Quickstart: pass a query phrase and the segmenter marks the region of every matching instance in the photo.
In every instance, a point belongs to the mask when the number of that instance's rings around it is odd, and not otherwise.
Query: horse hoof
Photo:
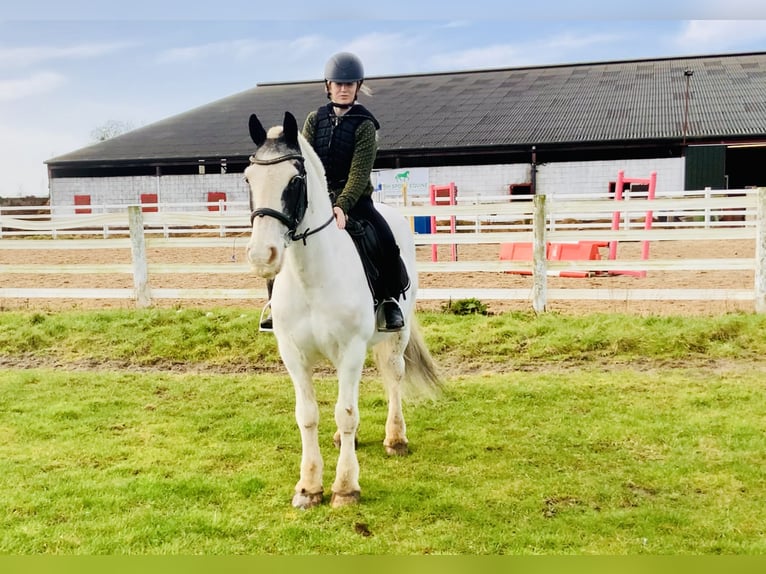
[[[319,491],[318,493],[310,493],[303,491],[295,494],[292,500],[292,506],[301,509],[308,509],[320,505],[323,501],[323,491]]]
[[[358,504],[360,500],[360,491],[354,491],[347,494],[333,493],[331,500],[331,506],[334,508],[338,508],[346,506]]]
[[[384,445],[386,452],[389,456],[405,456],[409,454],[408,445],[406,442],[398,442],[391,445]]]

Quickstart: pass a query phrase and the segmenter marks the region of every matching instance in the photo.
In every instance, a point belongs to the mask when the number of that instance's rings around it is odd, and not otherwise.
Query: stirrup
[[[398,301],[393,298],[388,298],[379,303],[376,309],[376,324],[378,332],[398,332],[404,328],[404,314]],[[388,328],[388,327],[385,315],[385,304],[392,303],[396,305],[402,317],[402,325],[400,326]]]
[[[259,332],[273,332],[273,322],[271,314],[271,301],[269,300],[262,310],[260,315],[259,322]]]

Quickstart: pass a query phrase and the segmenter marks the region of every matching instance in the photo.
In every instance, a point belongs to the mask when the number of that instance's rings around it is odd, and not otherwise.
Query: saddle
[[[386,287],[392,283],[390,278],[383,277],[381,270],[381,262],[385,254],[377,233],[373,225],[368,220],[347,218],[346,229],[353,241],[360,256],[365,272],[366,278],[376,306],[384,299],[391,296],[406,298],[405,293],[410,286],[410,280],[404,262],[399,258],[400,275],[396,292],[392,294]]]

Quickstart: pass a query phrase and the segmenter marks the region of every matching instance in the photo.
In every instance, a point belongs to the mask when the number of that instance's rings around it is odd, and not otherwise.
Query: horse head
[[[281,269],[285,247],[296,237],[296,229],[303,219],[308,205],[305,166],[298,139],[298,129],[295,117],[286,111],[282,126],[276,126],[266,131],[255,114],[250,115],[249,128],[251,137],[257,148],[244,172],[250,191],[252,235],[246,250],[248,259],[257,275],[272,279]]]

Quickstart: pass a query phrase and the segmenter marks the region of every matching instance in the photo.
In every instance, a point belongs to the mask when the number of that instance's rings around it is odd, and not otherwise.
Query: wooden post
[[[140,205],[128,206],[129,225],[131,241],[131,251],[133,267],[133,276],[135,292],[135,298],[137,307],[144,308],[151,306],[150,289],[148,283],[148,270],[143,222],[142,214]]]
[[[546,225],[547,221],[546,204],[546,195],[535,195],[533,199],[534,210],[533,219],[533,308],[535,312],[540,313],[546,311],[547,301],[547,258]]]
[[[756,225],[755,265],[754,300],[756,313],[766,313],[766,187],[758,188],[757,197],[757,214]]]

